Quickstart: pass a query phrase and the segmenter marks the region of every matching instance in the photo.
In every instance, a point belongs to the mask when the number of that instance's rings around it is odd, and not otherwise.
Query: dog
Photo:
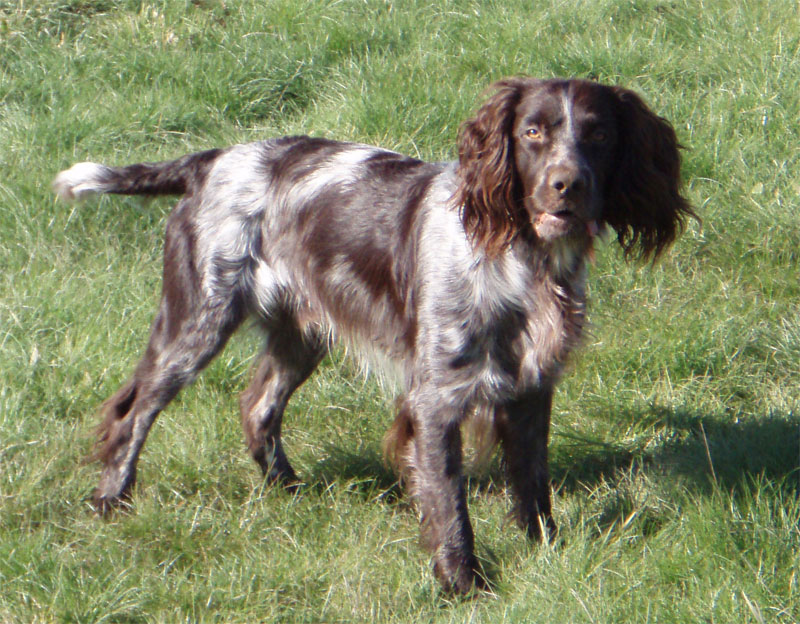
[[[336,339],[363,357],[388,363],[400,381],[397,416],[386,437],[386,448],[419,508],[422,542],[432,555],[434,573],[445,590],[463,594],[485,585],[475,553],[462,473],[462,423],[481,419],[501,449],[518,524],[534,541],[555,533],[546,458],[553,391],[570,353],[579,345],[586,312],[586,270],[598,232],[613,230],[626,258],[655,259],[674,241],[694,212],[681,193],[679,145],[672,127],[630,90],[589,81],[516,77],[496,82],[484,104],[459,129],[457,162],[429,163],[380,148],[298,135],[195,153],[170,162],[113,167],[82,162],[56,176],[54,188],[63,200],[94,194],[183,195],[166,222],[162,295],[145,353],[128,382],[103,404],[97,445],[104,470],[92,501],[103,514],[127,500],[135,480],[137,458],[158,412],[210,362],[245,318],[254,317],[266,336],[252,381],[240,399],[242,422],[248,448],[269,482],[290,485],[298,481],[281,442],[282,415],[293,391],[307,379]]]

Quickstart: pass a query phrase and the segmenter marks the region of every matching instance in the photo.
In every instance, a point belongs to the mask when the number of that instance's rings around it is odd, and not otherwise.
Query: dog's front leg
[[[548,464],[548,439],[553,392],[552,388],[547,387],[531,391],[505,404],[496,412],[496,427],[504,453],[504,461],[508,480],[515,498],[514,517],[530,538],[539,541],[545,536],[552,538],[556,532],[556,526],[552,518]]]
[[[434,573],[447,592],[468,593],[473,587],[484,585],[477,573],[478,567],[474,552],[474,536],[468,515],[465,488],[462,473],[462,451],[461,436],[457,411],[439,408],[435,410],[418,407],[413,411],[414,429],[414,458],[411,484],[418,503],[421,520],[421,535],[423,544],[432,552]]]

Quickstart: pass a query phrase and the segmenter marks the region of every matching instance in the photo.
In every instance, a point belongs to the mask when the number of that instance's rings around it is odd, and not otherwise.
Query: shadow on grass
[[[377,445],[367,445],[357,449],[353,449],[331,446],[326,449],[328,455],[312,467],[306,476],[307,488],[321,491],[328,488],[332,483],[341,482],[343,487],[367,500],[377,499],[390,504],[397,502],[402,498],[402,491],[397,476],[391,467],[385,462]]]
[[[699,421],[689,429],[686,436],[676,443],[667,445],[651,457],[654,462],[662,462],[668,471],[692,479],[703,490],[715,483],[726,489],[736,488],[745,476],[762,476],[773,482],[781,482],[796,492],[800,483],[800,417],[790,414],[772,414],[763,417],[742,419],[737,422],[721,422],[714,420]]]
[[[679,411],[651,409],[645,412],[624,414],[620,418],[640,425],[642,434],[629,436],[633,441],[616,443],[559,432],[552,445],[551,472],[554,485],[563,491],[592,490],[606,483],[613,486],[633,471],[645,469],[661,478],[677,480],[702,495],[711,494],[716,487],[735,494],[746,490],[753,477],[763,477],[794,495],[800,491],[800,418],[792,414],[773,414],[761,417],[726,421]],[[384,462],[377,444],[369,444],[356,448],[329,447],[327,457],[313,466],[307,474],[308,491],[321,493],[333,484],[368,501],[379,501],[390,505],[410,503],[403,495],[395,474]],[[619,492],[611,492],[594,521],[598,535],[609,530],[623,518],[632,518],[634,509],[639,529],[644,536],[658,532],[670,516],[662,508],[639,504],[623,486]],[[496,458],[478,473],[469,472],[469,489],[480,496],[489,495],[505,487],[502,467]],[[499,579],[501,566],[498,555],[484,546],[479,549],[484,575],[490,587],[494,587]]]
[[[774,482],[781,482],[793,490],[800,490],[800,417],[792,414],[773,414],[724,422],[687,412],[654,409],[640,414],[628,413],[622,418],[653,428],[656,434],[635,436],[632,442],[599,440],[586,436],[559,433],[551,447],[551,472],[553,483],[568,492],[577,489],[593,488],[604,480],[612,479],[618,471],[646,466],[659,468],[668,479],[670,475],[682,477],[685,483],[702,491],[707,491],[715,485],[727,490],[734,489],[748,476],[762,476]]]
[[[400,502],[404,497],[406,489],[399,483],[397,474],[383,458],[382,454],[374,445],[368,445],[357,451],[332,446],[327,449],[327,457],[316,464],[306,474],[306,488],[321,490],[328,488],[332,483],[339,482],[349,491],[360,494],[364,499],[377,499],[389,504]],[[465,461],[465,473],[468,480],[468,491],[482,495],[494,493],[505,487],[504,471],[499,461],[495,458],[484,465],[473,466],[469,460]]]
[[[620,472],[647,467],[655,468],[666,477],[681,477],[683,482],[702,492],[709,491],[715,484],[727,490],[734,489],[749,476],[762,476],[774,482],[781,482],[793,490],[800,491],[800,417],[792,414],[777,414],[726,421],[681,411],[653,408],[646,411],[624,413],[615,419],[633,423],[647,432],[619,442],[598,439],[586,435],[558,432],[551,442],[550,470],[553,484],[562,491],[590,490],[605,481],[614,481]],[[368,444],[355,449],[330,446],[326,458],[314,465],[306,476],[309,488],[324,489],[336,482],[367,499],[377,499],[391,504],[402,498],[402,489],[393,470],[385,463],[377,444]],[[503,468],[496,459],[481,468],[467,471],[470,490],[484,496],[504,487]]]

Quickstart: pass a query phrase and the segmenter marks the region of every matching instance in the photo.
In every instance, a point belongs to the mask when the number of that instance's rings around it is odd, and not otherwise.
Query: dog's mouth
[[[533,222],[534,229],[539,237],[545,240],[551,240],[568,235],[584,235],[593,238],[599,231],[599,226],[596,220],[583,220],[570,210],[561,210],[554,212],[540,212],[535,218]]]

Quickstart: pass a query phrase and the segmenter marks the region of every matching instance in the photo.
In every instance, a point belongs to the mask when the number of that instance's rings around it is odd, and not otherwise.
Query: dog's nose
[[[548,174],[548,182],[551,188],[555,190],[560,197],[582,193],[587,188],[587,182],[586,178],[582,173],[579,168],[562,165],[553,166]]]

